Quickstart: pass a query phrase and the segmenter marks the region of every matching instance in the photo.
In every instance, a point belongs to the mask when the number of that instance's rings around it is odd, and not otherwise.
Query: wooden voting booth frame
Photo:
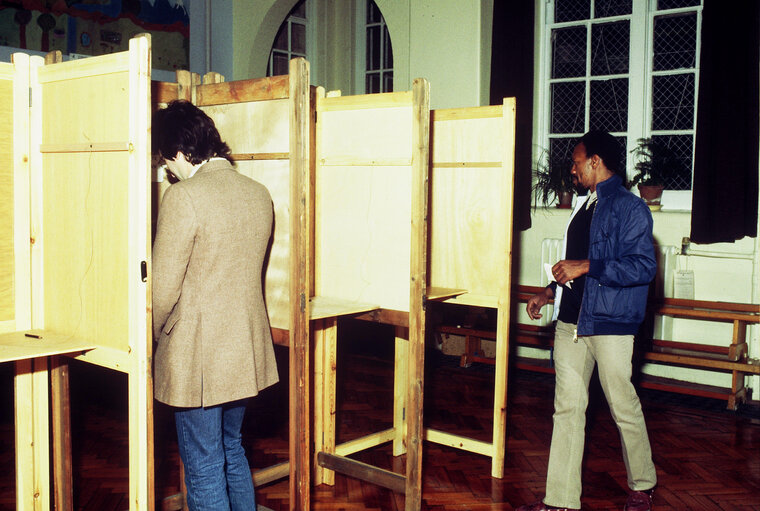
[[[291,67],[291,76],[223,83],[218,75],[197,76],[179,73],[178,84],[161,84],[168,92],[154,97],[186,97],[209,114],[232,149],[239,171],[265,184],[272,195],[276,214],[274,240],[265,285],[273,331],[280,344],[291,343],[290,376],[291,424],[299,424],[299,435],[308,435],[308,377],[309,339],[294,356],[290,318],[310,317],[310,333],[314,346],[313,438],[315,443],[314,484],[333,483],[335,469],[407,494],[407,509],[421,508],[421,452],[422,438],[493,457],[492,475],[502,477],[505,445],[507,336],[509,306],[514,130],[514,99],[506,99],[503,105],[428,112],[428,84],[420,79],[411,92],[341,97],[318,88],[299,102],[289,88],[298,81],[306,91],[308,80]],[[438,431],[422,429],[422,374],[424,363],[424,300],[448,300],[462,304],[497,308],[499,320],[499,359],[495,386],[493,443],[488,443]],[[351,315],[396,326],[394,427],[340,445],[335,445],[335,373],[338,316]],[[257,485],[291,474],[291,509],[308,509],[309,438],[291,438],[291,462],[255,472]],[[392,440],[394,455],[404,454],[410,445],[406,476],[357,463],[345,456]]]
[[[425,429],[426,440],[492,457],[492,477],[503,478],[506,438],[506,407],[508,358],[509,352],[508,331],[510,311],[515,122],[515,98],[505,98],[502,105],[467,108],[434,110],[431,114],[431,155],[430,260],[429,284],[433,288],[457,288],[467,291],[445,301],[452,303],[497,309],[497,317],[493,423],[492,442],[485,442],[433,429]]]
[[[14,234],[10,254],[5,236],[0,271],[4,280],[12,278],[10,301],[3,295],[0,343],[0,361],[15,361],[17,510],[50,510],[49,404],[53,412],[53,461],[55,509],[72,509],[67,365],[64,358],[55,356],[66,353],[83,361],[128,375],[129,441],[129,504],[131,510],[150,510],[153,504],[152,415],[152,381],[150,371],[149,206],[150,38],[144,35],[130,40],[129,51],[70,62],[44,63],[42,58],[15,53],[12,64],[0,64],[0,105],[13,116],[10,189],[6,186],[8,175],[3,175],[4,219],[8,219]],[[47,395],[49,373],[52,399]]]
[[[308,510],[310,486],[309,321],[313,259],[309,228],[311,195],[310,170],[313,166],[313,137],[314,117],[312,98],[315,90],[309,86],[309,64],[303,59],[295,59],[290,62],[289,74],[266,78],[226,82],[218,73],[209,73],[201,79],[199,75],[182,70],[177,73],[177,83],[156,82],[152,83],[154,108],[160,108],[173,99],[186,99],[205,111],[213,120],[223,140],[230,146],[237,171],[265,185],[272,197],[275,216],[273,238],[265,272],[264,284],[267,307],[275,343],[289,347],[289,461],[255,471],[253,475],[255,486],[290,476],[290,509]],[[165,509],[183,509],[185,498],[173,498],[163,504]],[[157,204],[167,184],[162,183],[156,196]]]
[[[422,434],[425,319],[424,303],[426,288],[429,133],[429,85],[424,79],[416,79],[412,91],[358,96],[325,95],[320,89],[316,102],[316,162],[314,186],[315,305],[323,305],[314,329],[315,358],[314,431],[316,458],[315,483],[333,484],[334,470],[405,493],[405,509],[416,510],[421,508]],[[395,325],[397,333],[394,393],[406,407],[394,406],[394,427],[336,446],[336,386],[337,316],[344,314],[368,313],[372,320]],[[402,475],[352,460],[347,455],[393,440],[395,456],[407,451],[406,474]]]

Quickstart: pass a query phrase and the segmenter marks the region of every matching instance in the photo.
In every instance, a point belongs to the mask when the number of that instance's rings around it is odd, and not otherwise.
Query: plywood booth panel
[[[7,122],[13,119],[13,90],[14,66],[5,62],[0,67],[0,117],[6,121],[0,124],[0,296],[0,324],[15,320],[14,279],[15,263],[14,258],[14,186],[13,163],[14,126],[12,122]]]
[[[130,280],[139,277],[140,261],[147,260],[146,226],[136,224],[147,216],[138,204],[148,205],[147,191],[148,175],[134,175],[145,171],[147,147],[136,148],[129,116],[137,115],[130,100],[130,61],[128,52],[108,56],[101,62],[72,61],[41,67],[38,73],[42,106],[40,150],[42,154],[41,218],[44,309],[44,326],[49,330],[78,337],[124,353],[130,351],[130,302],[136,298],[130,287]],[[134,168],[134,151],[142,153],[142,169]],[[145,320],[131,327],[145,335]],[[137,244],[129,237],[137,235],[136,230],[144,231]],[[147,119],[142,119],[144,129],[147,134]],[[149,98],[142,100],[144,110]]]
[[[413,119],[412,97],[410,92],[373,95],[319,98],[317,105],[317,131],[318,147],[315,192],[315,217],[316,295],[356,302],[373,303],[383,308],[409,312],[409,294],[411,238]]]
[[[44,291],[45,329],[67,334],[126,352],[129,348],[129,245],[128,230],[129,218],[127,157],[127,152],[77,153],[48,154],[43,156],[44,276]]]
[[[14,121],[4,123],[0,144],[12,139],[12,150],[0,145],[0,158],[12,157],[0,164],[0,189],[3,221],[0,239],[0,281],[13,275],[15,321],[4,321],[5,305],[0,305],[0,331],[7,332],[0,335],[0,360],[16,360],[16,448],[17,500],[19,509],[48,509],[51,500],[49,467],[54,467],[55,508],[71,508],[71,468],[67,369],[64,354],[128,374],[128,390],[130,509],[152,509],[152,387],[150,361],[150,238],[149,234],[150,188],[150,37],[131,38],[128,52],[66,62],[53,53],[44,58],[13,54],[13,109],[8,111],[7,65],[0,66],[0,112]],[[7,225],[12,225],[13,247],[9,254]],[[8,192],[8,167],[12,168],[12,192]],[[18,349],[21,340],[28,339],[21,353]],[[53,424],[49,429],[48,408]]]
[[[467,293],[456,298],[456,302],[495,307],[499,296],[503,292],[501,280],[497,277],[509,271],[512,222],[513,162],[509,157],[514,140],[509,127],[514,125],[514,115],[510,108],[502,105],[483,107],[432,111],[431,139],[432,165],[431,176],[430,266],[429,283],[435,287],[466,289]]]
[[[265,99],[258,101],[200,106],[214,121],[223,140],[230,146],[238,172],[266,185],[272,198],[275,215],[273,237],[266,265],[264,284],[267,309],[272,327],[285,330],[289,329],[290,306],[289,295],[290,273],[289,268],[290,246],[290,162],[288,158],[290,140],[289,99]],[[223,85],[234,87],[236,82],[230,82]]]
[[[429,283],[430,287],[466,289],[466,293],[447,300],[454,303],[495,308],[497,312],[493,429],[492,442],[487,443],[455,434],[428,429],[425,436],[428,440],[483,454],[492,457],[492,477],[503,477],[506,430],[506,401],[509,315],[510,311],[512,225],[514,165],[515,98],[505,98],[503,105],[457,109],[436,110],[431,113],[431,141]]]

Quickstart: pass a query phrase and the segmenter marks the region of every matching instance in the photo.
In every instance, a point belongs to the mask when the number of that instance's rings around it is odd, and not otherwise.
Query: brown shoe
[[[653,510],[653,500],[654,488],[649,490],[641,491],[634,491],[630,493],[623,511],[649,511]]]
[[[550,506],[545,504],[541,501],[540,501],[533,504],[520,506],[516,511],[550,511],[554,510],[559,511],[580,511],[579,509],[571,508],[566,508]]]

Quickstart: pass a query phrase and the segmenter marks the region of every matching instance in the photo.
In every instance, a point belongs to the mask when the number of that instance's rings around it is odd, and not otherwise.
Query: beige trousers
[[[638,396],[631,382],[633,345],[633,335],[604,335],[579,337],[574,341],[575,325],[558,321],[555,334],[554,353],[556,379],[552,438],[547,477],[545,504],[560,507],[581,508],[581,468],[584,450],[586,417],[589,383],[595,364],[598,364],[600,382],[610,408],[611,414],[619,430],[629,486],[632,490],[648,490],[656,485],[656,474],[646,427]]]

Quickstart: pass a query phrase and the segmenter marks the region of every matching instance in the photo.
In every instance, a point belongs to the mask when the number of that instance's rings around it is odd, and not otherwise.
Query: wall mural
[[[151,33],[153,67],[164,70],[189,69],[189,15],[181,0],[0,0],[0,45],[45,52],[58,50],[73,57],[100,55],[128,50],[128,40],[138,33]]]

